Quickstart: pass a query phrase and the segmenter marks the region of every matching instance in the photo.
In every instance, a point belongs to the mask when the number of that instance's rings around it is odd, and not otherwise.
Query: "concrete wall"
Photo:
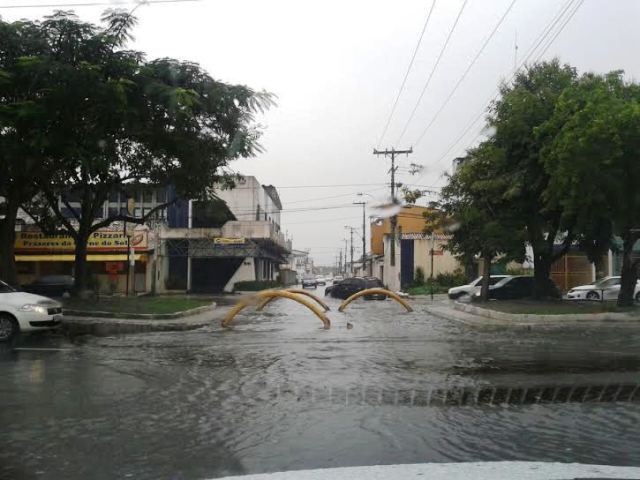
[[[384,256],[383,267],[383,276],[382,280],[389,290],[394,291],[398,291],[401,289],[400,268],[401,256],[400,258],[401,251],[398,236],[396,236],[395,259],[395,265],[391,267],[390,242],[390,235],[384,235],[384,251],[387,252]]]
[[[243,262],[230,279],[227,283],[224,288],[224,292],[232,292],[234,288],[236,282],[247,281],[251,281],[256,280],[254,262],[254,258],[250,257],[246,257]]]
[[[446,245],[446,241],[435,240],[434,245],[434,252],[442,252],[442,255],[433,255],[434,277],[442,273],[452,273],[458,269],[463,269],[463,267],[449,251],[442,249]],[[431,240],[425,239],[416,239],[414,242],[414,273],[418,267],[422,268],[426,278],[430,277],[431,267],[431,258],[430,254],[431,244]]]
[[[280,211],[266,191],[254,176],[245,176],[242,181],[236,183],[236,188],[229,190],[218,190],[216,193],[218,197],[226,202],[229,208],[239,221],[257,221],[255,220],[267,221],[277,226],[277,230],[280,230]]]

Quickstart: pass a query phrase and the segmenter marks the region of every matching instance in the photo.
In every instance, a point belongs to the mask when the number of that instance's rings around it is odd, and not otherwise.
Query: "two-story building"
[[[232,291],[236,282],[250,280],[276,280],[279,265],[287,262],[285,256],[291,249],[281,230],[280,221],[281,204],[276,187],[261,185],[255,177],[245,177],[232,189],[216,189],[218,199],[203,201],[177,199],[171,186],[132,185],[124,191],[112,193],[97,213],[97,220],[120,213],[127,213],[140,218],[159,205],[174,201],[169,207],[157,211],[147,224],[133,227],[117,222],[94,233],[88,244],[88,262],[91,287],[102,293],[124,293],[129,284],[129,293],[160,292],[175,290],[202,292]],[[46,236],[24,215],[17,226],[16,253],[19,283],[26,284],[43,275],[62,274],[72,275],[75,258],[73,239],[66,235]],[[71,194],[60,206],[62,213],[73,222],[74,214],[68,208],[79,208],[80,204]]]
[[[158,279],[159,291],[182,290],[193,292],[228,292],[233,290],[235,283],[242,281],[277,280],[279,265],[287,263],[286,255],[291,251],[290,243],[286,240],[280,225],[280,213],[282,206],[276,188],[270,185],[261,185],[255,177],[248,176],[236,184],[235,188],[216,192],[219,200],[207,202],[180,200],[168,208],[166,225],[161,226],[158,232]]]

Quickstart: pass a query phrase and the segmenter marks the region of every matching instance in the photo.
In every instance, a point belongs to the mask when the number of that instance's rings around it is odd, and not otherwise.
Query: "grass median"
[[[485,303],[481,303],[473,304],[479,307],[507,313],[520,314],[555,315],[572,314],[607,313],[625,313],[636,314],[640,319],[640,308],[636,307],[618,307],[614,301],[608,302],[586,302],[561,300],[555,301],[515,300],[498,300]]]
[[[147,296],[143,297],[105,297],[86,299],[80,299],[72,298],[63,300],[64,309],[91,312],[110,312],[140,314],[166,314],[179,312],[211,304],[213,299],[201,298],[195,298],[187,296]]]

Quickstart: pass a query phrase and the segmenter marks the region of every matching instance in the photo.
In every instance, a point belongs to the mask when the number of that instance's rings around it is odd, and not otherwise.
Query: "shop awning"
[[[42,261],[43,262],[51,262],[55,261],[60,262],[71,262],[75,261],[75,255],[69,254],[64,254],[62,255],[15,255],[15,261],[30,262]],[[92,262],[127,261],[127,254],[116,254],[112,255],[106,254],[89,254],[87,257],[87,261]],[[142,254],[135,254],[134,257],[136,261],[146,261],[146,255]]]

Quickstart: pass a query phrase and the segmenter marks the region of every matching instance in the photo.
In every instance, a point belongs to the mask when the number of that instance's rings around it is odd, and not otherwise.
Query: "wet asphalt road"
[[[53,333],[23,337],[15,347],[0,350],[0,478],[15,479],[102,478],[173,479],[215,478],[223,475],[327,467],[398,463],[499,460],[527,460],[640,465],[640,393],[634,391],[640,380],[640,333],[617,329],[559,329],[527,332],[479,331],[429,315],[420,301],[414,304],[416,312],[408,314],[392,301],[357,301],[343,314],[337,312],[338,300],[330,300],[332,329],[323,331],[321,322],[302,306],[281,299],[270,304],[265,312],[245,311],[228,331],[215,325],[194,331],[150,333],[112,337],[85,336],[72,339]]]

